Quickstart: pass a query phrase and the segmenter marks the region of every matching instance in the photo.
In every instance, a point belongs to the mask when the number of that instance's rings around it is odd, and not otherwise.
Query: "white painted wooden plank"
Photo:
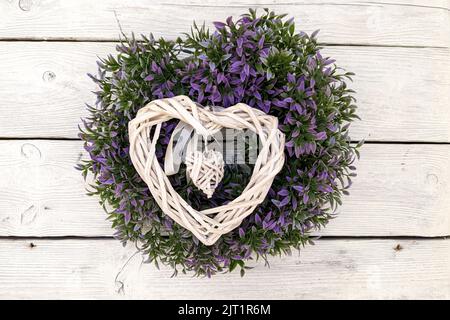
[[[450,235],[450,169],[447,162],[450,157],[450,145],[386,145],[372,144],[362,147],[362,160],[357,164],[359,176],[355,180],[350,196],[344,198],[344,206],[340,208],[338,217],[330,222],[327,228],[317,234],[331,236],[445,236]],[[110,222],[105,220],[106,216],[95,197],[85,196],[85,184],[79,172],[73,168],[81,156],[82,143],[78,141],[42,141],[38,140],[20,141],[0,141],[0,236],[111,236]]]
[[[341,213],[319,234],[324,235],[338,235],[342,236],[348,234],[377,236],[382,235],[393,236],[398,235],[427,236],[450,235],[450,169],[448,160],[450,157],[450,146],[446,145],[365,145],[362,149],[362,158],[357,167],[358,176],[350,191],[350,196],[345,198],[343,206],[336,212]]]
[[[356,48],[332,47],[324,49],[325,53],[335,58],[338,64],[356,73],[352,87],[356,90],[357,94],[358,113],[363,120],[353,123],[351,135],[359,139],[382,141],[425,141],[450,142],[450,113],[446,111],[450,106],[450,49],[375,48]]]
[[[406,1],[386,0],[381,2],[363,1],[349,1],[299,0],[290,1],[278,0],[269,2],[260,0],[253,1],[237,0],[228,1],[208,0],[186,0],[174,2],[170,0],[115,0],[101,1],[79,0],[42,0],[38,1],[22,0],[9,0],[0,2],[0,39],[46,39],[117,40],[119,35],[118,20],[125,32],[148,33],[152,32],[156,35],[173,38],[188,30],[193,20],[200,22],[206,21],[208,27],[212,21],[223,20],[230,15],[237,16],[247,11],[248,7],[259,8],[268,7],[281,13],[288,13],[296,18],[298,27],[308,32],[321,29],[321,41],[328,43],[425,46],[449,46],[450,30],[448,0],[426,1]]]
[[[307,246],[297,255],[270,258],[270,268],[264,267],[262,261],[255,263],[255,268],[248,271],[243,279],[237,273],[217,275],[211,279],[180,275],[171,279],[172,270],[163,266],[159,271],[152,265],[142,264],[141,254],[136,254],[133,258],[134,247],[122,248],[118,241],[111,240],[33,240],[30,247],[30,240],[0,240],[0,298],[59,299],[211,299],[337,299],[450,299],[450,240],[317,240],[315,246]],[[132,257],[128,264],[125,262]]]
[[[382,141],[450,141],[450,114],[447,110],[450,104],[450,49],[436,49],[357,47],[325,47],[325,54],[335,57],[339,65],[356,73],[353,86],[357,91],[357,98],[359,102],[359,113],[363,120],[353,125],[352,138]],[[84,102],[93,102],[94,97],[91,91],[96,89],[94,84],[85,74],[89,72],[96,73],[96,57],[105,55],[114,51],[114,43],[55,43],[25,42],[1,42],[0,47],[0,93],[2,97],[0,119],[0,137],[60,137],[77,138],[79,118],[86,115]]]

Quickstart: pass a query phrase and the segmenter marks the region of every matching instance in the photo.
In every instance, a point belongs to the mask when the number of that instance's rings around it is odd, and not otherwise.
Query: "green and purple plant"
[[[260,16],[252,10],[235,21],[230,17],[224,22],[216,22],[214,32],[194,24],[190,34],[172,41],[142,36],[142,40],[126,39],[117,47],[118,56],[109,56],[99,62],[99,75],[90,77],[98,84],[97,104],[88,107],[90,115],[83,120],[80,136],[90,157],[78,166],[85,177],[89,172],[95,176],[89,194],[98,196],[116,231],[115,236],[124,242],[135,241],[151,262],[170,265],[176,274],[179,270],[207,276],[239,267],[243,275],[248,260],[290,252],[292,248],[298,249],[311,240],[309,233],[325,225],[349,188],[355,169],[352,163],[358,155],[358,145],[352,145],[348,133],[350,123],[357,118],[352,89],[348,88],[346,82],[353,75],[337,68],[333,60],[322,56],[316,39],[317,31],[311,35],[295,32],[294,20],[267,10]],[[154,200],[147,187],[135,170],[129,158],[127,124],[145,104],[155,99],[180,95],[187,95],[201,104],[228,107],[241,101],[278,118],[286,139],[286,164],[274,181],[266,200],[235,230],[225,235],[212,246],[204,246],[189,232],[163,213]],[[212,198],[208,199],[187,180],[184,167],[170,179],[176,191],[194,207],[200,209],[216,206],[232,200],[241,193],[251,174],[247,166],[226,166],[225,176]],[[162,161],[175,121],[164,123],[156,150],[157,157]]]

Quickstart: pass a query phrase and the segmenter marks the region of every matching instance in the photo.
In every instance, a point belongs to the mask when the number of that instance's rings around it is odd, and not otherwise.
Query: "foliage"
[[[315,32],[310,36],[302,32],[296,33],[293,19],[286,20],[285,16],[266,10],[259,16],[251,10],[234,22],[231,17],[224,22],[216,22],[214,32],[194,24],[190,34],[172,41],[142,36],[142,40],[126,39],[117,47],[118,55],[99,60],[99,75],[90,77],[99,85],[96,106],[87,106],[90,114],[83,122],[80,135],[91,158],[78,166],[85,176],[89,173],[95,175],[90,194],[98,196],[116,231],[115,236],[124,242],[131,241],[139,243],[151,262],[169,264],[177,272],[193,271],[197,275],[210,275],[239,267],[243,275],[248,260],[286,253],[311,241],[309,232],[325,225],[345,195],[355,173],[352,163],[358,154],[358,145],[352,145],[348,134],[349,124],[357,118],[355,101],[346,83],[353,74],[338,69],[332,60],[321,55]],[[159,209],[145,184],[134,169],[129,157],[127,123],[150,100],[184,94],[205,105],[217,105],[226,107],[242,102],[279,118],[281,130],[286,134],[286,164],[275,180],[267,198],[237,229],[223,236],[215,245],[208,247],[199,242],[191,233],[175,223]],[[210,200],[186,180],[184,168],[170,179],[174,187],[192,206],[200,209],[219,205],[235,198],[241,193],[251,173],[245,167],[228,166],[222,183]],[[171,121],[163,125],[157,147],[157,157],[161,160],[176,123]]]

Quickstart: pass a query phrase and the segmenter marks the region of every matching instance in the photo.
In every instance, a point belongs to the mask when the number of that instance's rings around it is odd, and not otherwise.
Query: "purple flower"
[[[309,196],[308,193],[304,193],[303,196],[303,203],[306,204],[307,204],[309,200]]]
[[[260,216],[258,215],[260,214],[255,214],[255,223],[257,224],[261,224],[262,220]]]
[[[293,140],[291,140],[285,143],[285,147],[291,148],[295,146],[293,145],[295,145]]]
[[[328,137],[327,136],[326,132],[322,132],[324,131],[320,132],[316,134],[315,135],[316,140],[324,140]]]
[[[216,29],[220,30],[224,28],[226,25],[225,23],[216,21],[212,23],[214,24],[212,25],[214,25]]]

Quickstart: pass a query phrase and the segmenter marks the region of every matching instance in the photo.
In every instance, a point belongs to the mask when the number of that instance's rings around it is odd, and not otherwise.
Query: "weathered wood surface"
[[[76,1],[50,0],[8,0],[0,2],[0,11],[2,15],[0,22],[0,39],[39,39],[116,40],[120,35],[119,22],[124,32],[147,33],[153,32],[157,37],[162,35],[173,38],[187,31],[193,20],[211,25],[212,21],[223,20],[230,15],[237,16],[245,12],[249,7],[260,8],[269,6],[271,9],[297,17],[297,26],[308,32],[321,28],[321,41],[336,44],[389,45],[416,46],[450,46],[449,2],[445,0],[423,1],[409,1],[387,0],[381,2],[367,1],[342,1],[298,0],[290,1],[278,0],[269,2],[236,0],[232,1],[202,0],[184,0],[175,2],[170,0],[116,0],[100,1],[80,0]]]
[[[450,170],[448,166],[450,155],[450,146],[432,145],[365,145],[362,150],[362,160],[357,164],[358,174],[349,196],[344,198],[344,206],[339,209],[340,215],[330,223],[328,227],[317,234],[332,236],[445,236],[450,235]],[[83,155],[81,141],[58,141],[22,140],[20,141],[0,141],[0,209],[0,236],[111,236],[110,222],[105,221],[106,215],[98,204],[98,199],[85,196],[85,184],[80,173],[73,168]]]
[[[218,275],[211,279],[198,278],[182,275],[171,279],[172,270],[163,266],[159,271],[152,265],[142,264],[142,258],[131,245],[125,250],[117,241],[111,240],[0,240],[0,298],[74,298],[93,299],[97,298],[140,299],[250,299],[312,299],[316,298],[339,299],[373,299],[392,298],[425,299],[450,298],[450,240],[435,239],[431,240],[317,240],[315,246],[304,247],[299,256],[297,252],[290,256],[270,258],[270,268],[264,267],[263,261],[257,262],[255,268],[248,271],[245,277],[241,278],[238,273]]]
[[[321,0],[225,1],[210,0],[154,1],[136,0],[73,1],[53,0],[5,0],[0,2],[0,134],[0,182],[0,298],[187,298],[191,299],[232,298],[260,299],[307,298],[450,298],[450,239],[440,239],[450,235],[450,144],[409,144],[413,142],[450,142],[450,0],[325,1]],[[84,155],[81,141],[41,140],[36,138],[76,138],[81,117],[86,115],[84,103],[94,101],[91,92],[95,87],[85,73],[96,71],[95,58],[113,52],[120,33],[119,24],[125,33],[148,33],[173,38],[186,31],[193,21],[210,23],[232,15],[236,16],[250,8],[268,7],[280,13],[285,12],[296,18],[298,29],[310,32],[319,28],[325,54],[335,57],[339,65],[357,73],[353,87],[357,92],[359,115],[364,119],[352,126],[352,138],[383,142],[398,141],[406,144],[368,144],[363,147],[357,178],[336,219],[316,235],[334,237],[318,239],[316,246],[307,246],[300,255],[271,258],[271,269],[264,268],[262,261],[242,279],[236,274],[219,275],[211,280],[181,276],[171,279],[172,270],[142,264],[140,255],[135,256],[124,266],[134,252],[132,247],[123,249],[118,241],[111,239],[112,229],[96,199],[85,195],[85,183],[74,166]],[[382,237],[408,236],[413,239],[358,239],[359,236]],[[55,236],[74,236],[78,239],[38,239]],[[338,237],[356,237],[347,240]]]
[[[446,111],[450,105],[450,49],[423,48],[325,47],[325,54],[335,57],[339,65],[356,73],[352,87],[357,91],[359,114],[363,120],[355,123],[352,128],[352,138],[373,141],[425,141],[450,142],[450,113]],[[2,97],[0,119],[0,137],[34,137],[77,138],[80,117],[87,115],[84,103],[92,103],[95,99],[91,91],[96,90],[96,86],[87,76],[87,72],[96,73],[96,57],[114,52],[115,43],[89,43],[1,42],[0,47],[0,93]]]

